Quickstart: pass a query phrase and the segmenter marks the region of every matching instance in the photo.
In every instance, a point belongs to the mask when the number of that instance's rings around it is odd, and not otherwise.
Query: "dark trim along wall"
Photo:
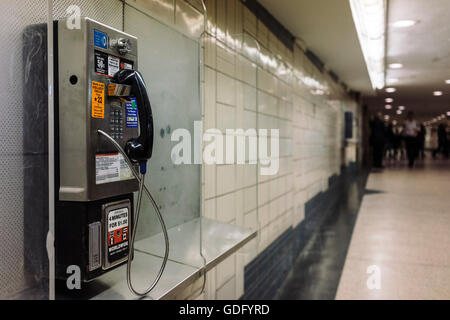
[[[270,14],[271,13],[256,0],[242,0],[243,4],[252,12],[255,14],[258,19],[260,19],[263,24],[275,35],[280,39],[286,47],[293,51],[295,42],[295,36],[290,33],[277,19]]]
[[[293,51],[296,39],[296,37],[279,22],[269,11],[256,0],[240,0],[250,11],[254,13],[257,17],[289,50]],[[332,80],[341,85],[344,90],[349,91],[349,95],[357,100],[359,99],[360,93],[348,89],[347,85],[344,82],[340,81],[338,75],[331,70],[325,70],[325,63],[312,51],[306,48],[305,53],[306,56],[321,73],[328,72],[330,75]]]
[[[294,228],[289,228],[244,268],[244,294],[240,299],[247,300],[266,300],[273,299],[289,273],[297,258],[305,247],[314,234],[317,229],[328,216],[333,213],[333,209],[340,198],[342,188],[346,188],[346,183],[350,180],[356,179],[361,172],[356,163],[351,163],[348,167],[344,168],[339,176],[335,175],[329,178],[329,188],[325,191],[318,194],[305,203],[305,219],[298,225]]]

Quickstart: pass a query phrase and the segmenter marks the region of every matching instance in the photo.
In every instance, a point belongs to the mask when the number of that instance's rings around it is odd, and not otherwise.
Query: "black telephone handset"
[[[146,171],[146,166],[147,160],[151,158],[154,138],[154,132],[152,110],[145,83],[142,76],[138,71],[125,69],[119,71],[114,75],[113,80],[115,83],[127,85],[131,85],[131,93],[136,99],[137,104],[140,130],[139,136],[128,141],[127,141],[124,149],[129,158],[133,161],[139,163],[141,172],[143,175]]]

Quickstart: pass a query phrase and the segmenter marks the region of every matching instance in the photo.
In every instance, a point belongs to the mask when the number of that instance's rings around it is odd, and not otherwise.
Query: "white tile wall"
[[[227,300],[236,299],[236,281],[235,277],[233,277],[221,287],[218,288],[216,292],[216,299],[221,300]]]
[[[271,176],[260,176],[257,165],[216,165],[204,166],[202,172],[203,216],[259,230],[258,236],[243,248],[208,273],[206,291],[202,297],[209,299],[237,299],[243,294],[244,266],[288,228],[299,224],[304,218],[304,203],[327,188],[328,178],[340,172],[343,128],[343,110],[349,110],[359,113],[358,106],[326,75],[319,72],[305,56],[300,48],[296,46],[293,52],[284,46],[282,42],[238,0],[205,0],[207,8],[207,35],[203,37],[204,71],[204,97],[203,116],[204,128],[235,129],[263,128],[280,130],[280,166],[278,174]],[[127,0],[165,23],[170,24],[190,37],[198,36],[204,27],[201,7],[197,4],[193,7],[183,0]],[[307,84],[314,81],[328,88],[333,97],[331,101],[327,96],[313,96]]]
[[[175,18],[175,26],[182,32],[193,38],[198,38],[203,31],[204,27],[203,26],[204,18],[203,13],[199,8],[191,6],[187,1],[178,0],[174,3],[176,3]]]
[[[216,267],[216,283],[217,287],[221,287],[222,286],[227,282],[234,277],[236,270],[236,254],[233,254],[227,258]]]
[[[235,221],[236,217],[236,196],[235,191],[231,193],[227,194],[216,198],[216,217],[218,221],[224,222],[231,223]]]
[[[127,3],[136,8],[146,13],[147,13],[165,23],[170,25],[174,25],[175,20],[174,11],[174,6],[175,2],[172,0],[126,0]]]

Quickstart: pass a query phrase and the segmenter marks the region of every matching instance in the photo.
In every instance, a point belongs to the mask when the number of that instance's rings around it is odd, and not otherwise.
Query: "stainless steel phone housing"
[[[115,148],[104,138],[98,135],[97,129],[103,130],[111,135],[115,135],[114,129],[118,129],[123,124],[121,131],[117,133],[116,140],[123,147],[128,139],[139,136],[138,126],[130,127],[126,124],[126,115],[125,102],[119,96],[108,96],[108,86],[113,77],[96,72],[96,54],[114,57],[126,62],[128,67],[137,68],[137,41],[135,37],[87,18],[82,18],[80,28],[74,29],[63,20],[59,21],[57,31],[58,42],[59,114],[59,156],[60,176],[59,201],[91,201],[137,191],[138,183],[136,179],[132,178],[100,184],[96,182],[96,157],[100,155],[117,154]],[[92,102],[93,82],[104,83],[104,117],[99,119],[92,116]],[[97,34],[106,35],[106,39],[101,39],[103,46],[95,46]],[[121,110],[123,123],[114,123],[119,116],[113,112]]]

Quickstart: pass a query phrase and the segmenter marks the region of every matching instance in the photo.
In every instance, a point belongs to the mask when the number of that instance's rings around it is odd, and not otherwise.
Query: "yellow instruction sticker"
[[[92,81],[92,117],[95,118],[103,119],[104,117],[104,107],[105,91],[105,87],[103,83],[99,82]]]

